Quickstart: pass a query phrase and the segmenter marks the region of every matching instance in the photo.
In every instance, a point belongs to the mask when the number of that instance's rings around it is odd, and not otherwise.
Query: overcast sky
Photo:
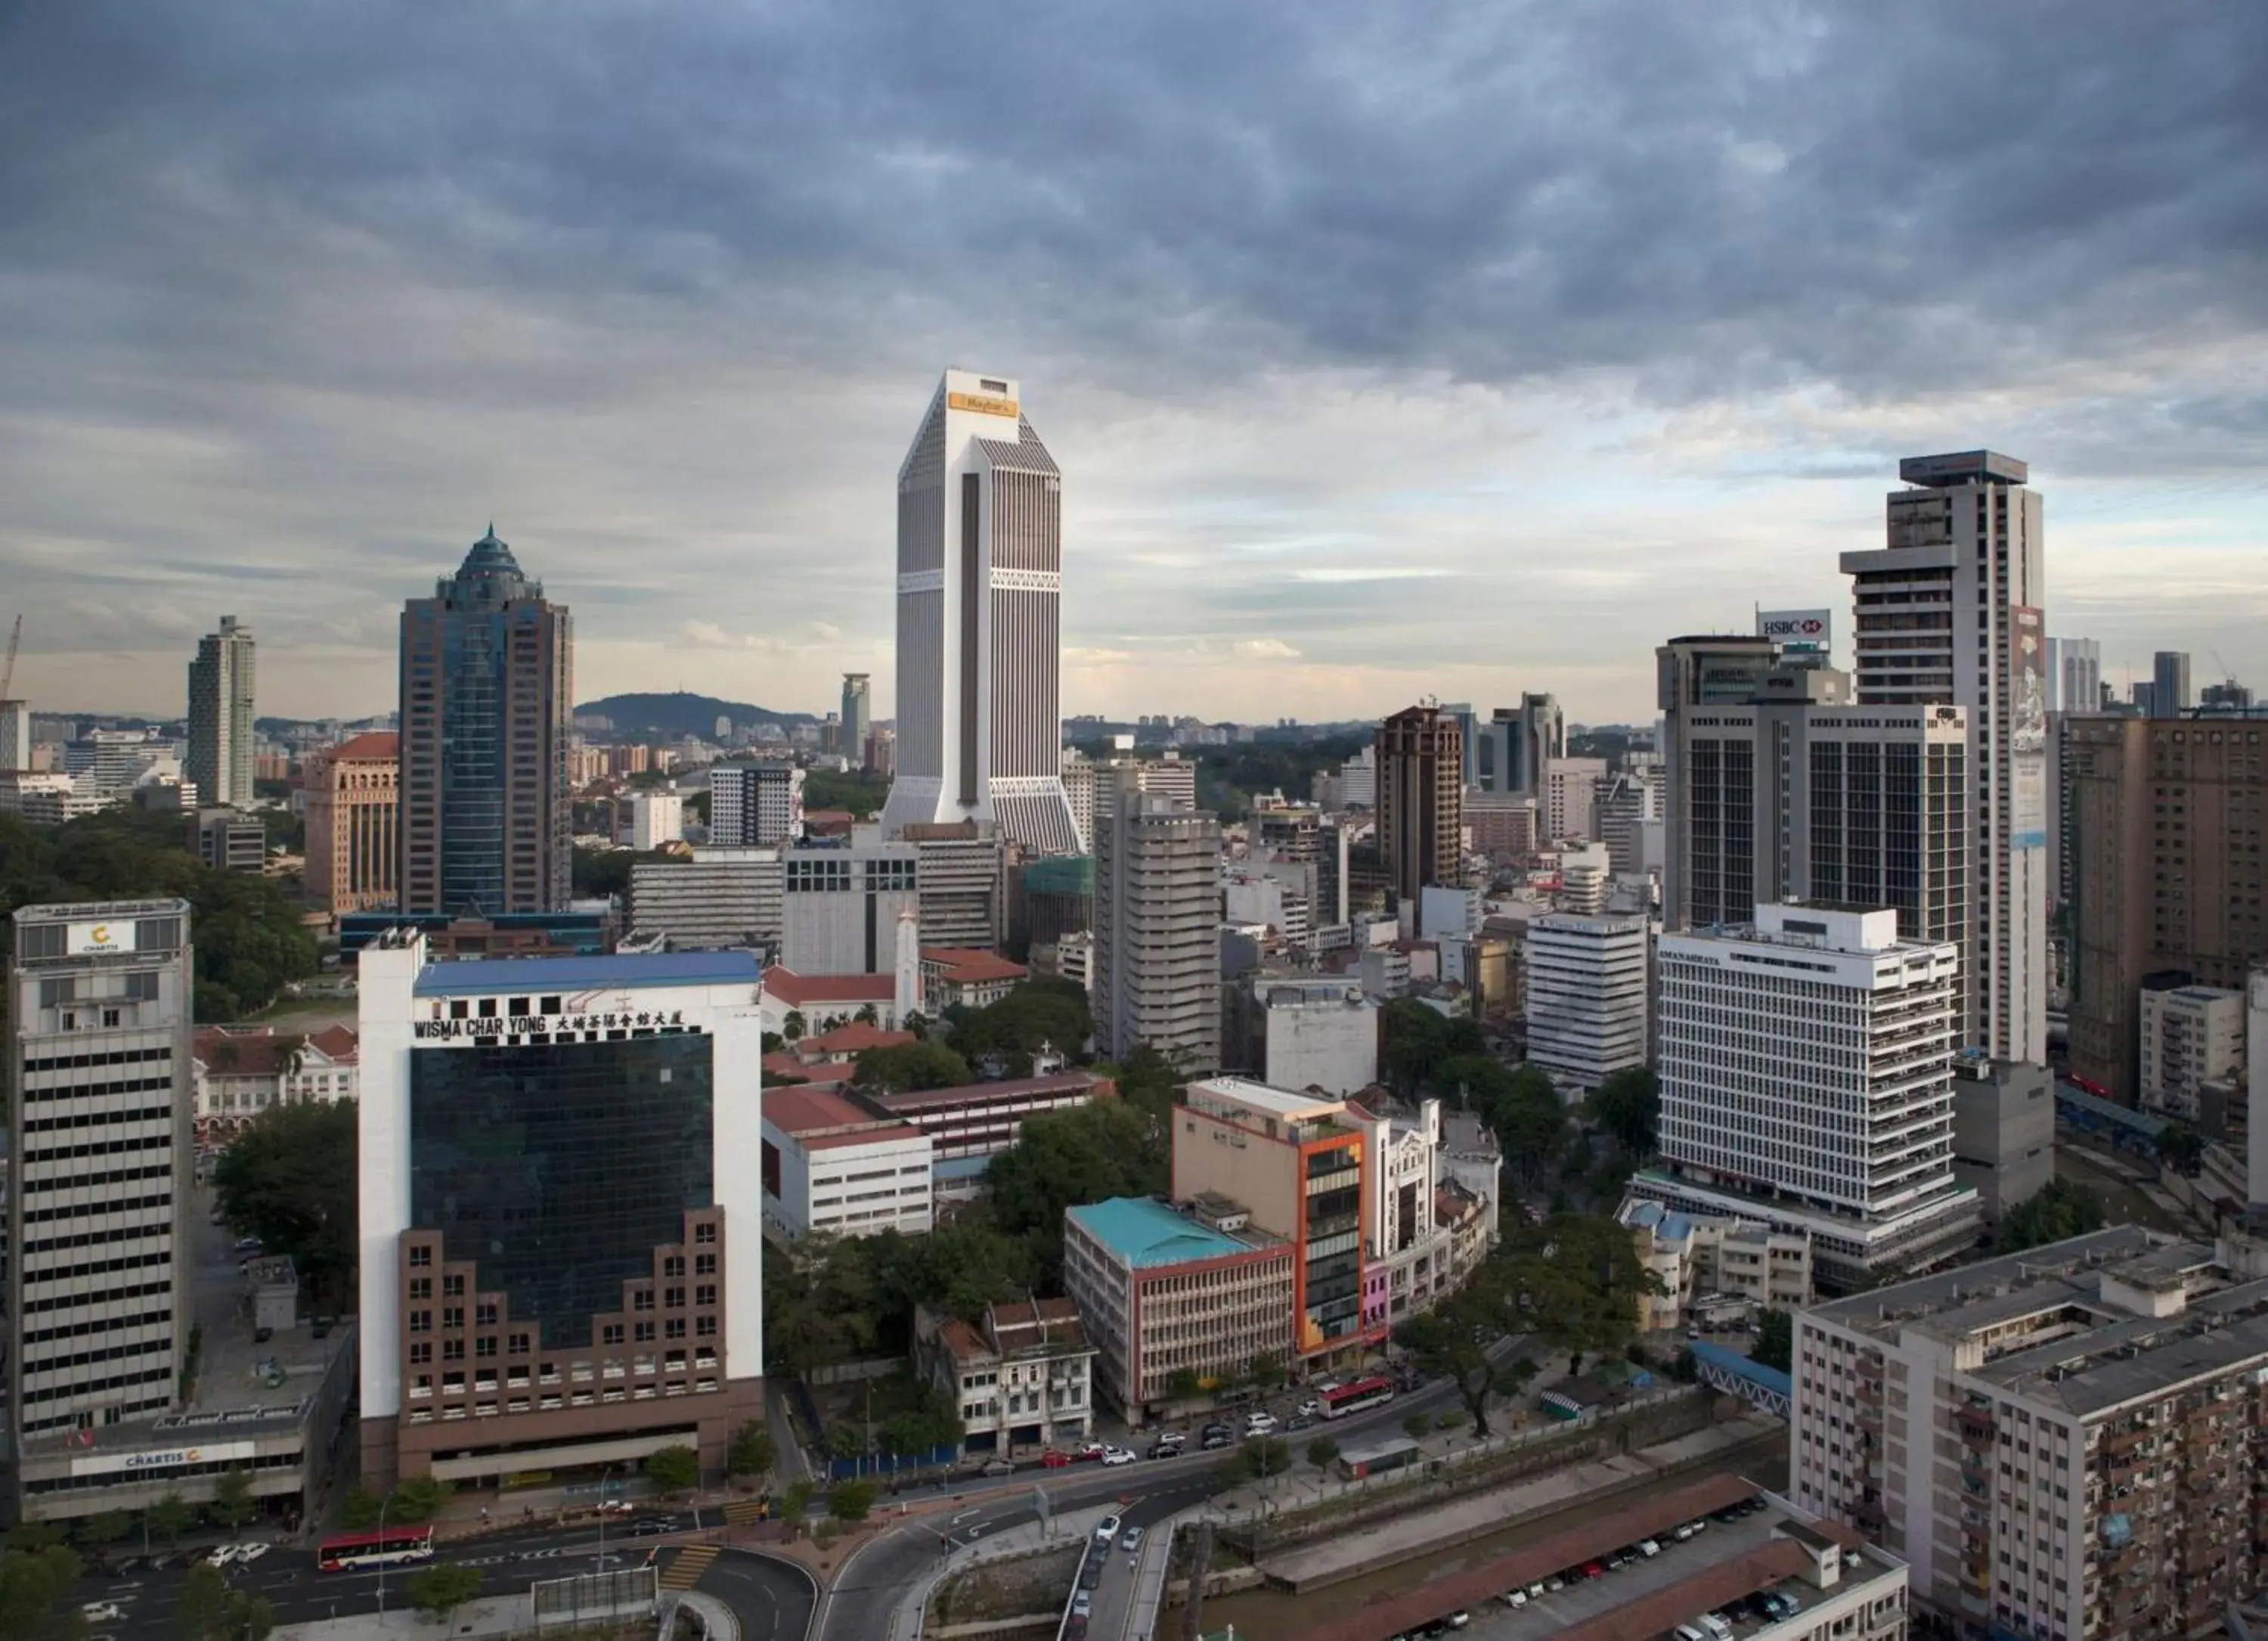
[[[781,708],[826,709],[843,669],[871,670],[890,709],[893,477],[943,366],[1011,374],[1065,475],[1064,710],[1316,719],[1373,715],[1428,693],[1491,706],[1550,688],[1578,721],[1650,718],[1652,647],[1671,632],[1749,627],[1755,604],[1847,609],[1837,551],[1877,544],[1898,455],[1989,445],[2029,460],[2047,499],[2051,631],[2099,638],[2111,678],[2174,647],[2268,689],[2268,7],[2052,0],[1880,4],[1118,0],[1111,4],[278,3],[76,0],[0,7],[0,617],[26,615],[18,691],[42,706],[178,711],[195,637],[232,611],[259,634],[262,712],[352,715],[392,706],[394,617],[493,521],[577,622],[578,695],[683,686]]]

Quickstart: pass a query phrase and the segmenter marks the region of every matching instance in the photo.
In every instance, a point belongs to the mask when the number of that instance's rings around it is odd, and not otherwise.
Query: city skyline
[[[1005,53],[957,39],[942,63],[872,18],[680,11],[637,31],[583,17],[531,38],[479,18],[291,17],[260,26],[182,7],[113,32],[95,5],[26,20],[0,72],[50,133],[20,189],[0,314],[13,319],[0,554],[28,624],[21,693],[91,710],[165,708],[193,639],[229,610],[261,634],[264,692],[295,716],[359,715],[387,699],[389,611],[492,509],[581,611],[589,693],[671,684],[822,713],[843,670],[872,672],[877,715],[893,716],[887,478],[902,450],[905,388],[950,359],[1045,382],[1050,449],[1081,480],[1065,500],[1065,545],[1090,569],[1064,590],[1065,710],[1374,719],[1424,691],[1491,706],[1544,681],[1581,721],[1643,718],[1653,643],[1702,626],[1742,630],[1752,605],[1839,605],[1833,557],[1874,537],[1874,475],[1911,449],[2021,449],[2055,499],[2058,633],[2096,638],[2114,684],[2176,647],[2207,677],[2263,671],[2257,469],[2268,434],[2250,406],[2264,340],[2257,237],[2220,157],[2259,145],[2236,83],[2264,24],[2251,14],[1875,17],[1821,12],[1762,41],[1741,18],[1646,8],[1468,14],[1409,43],[1387,19],[1323,7],[1254,9],[1206,38],[1165,14],[1036,23]],[[603,155],[568,137],[592,98],[639,114]],[[1927,76],[1944,94],[1926,103],[1880,92]],[[99,62],[108,92],[89,97],[73,66]],[[114,128],[67,113],[115,101]],[[1383,73],[1395,95],[1348,94]]]

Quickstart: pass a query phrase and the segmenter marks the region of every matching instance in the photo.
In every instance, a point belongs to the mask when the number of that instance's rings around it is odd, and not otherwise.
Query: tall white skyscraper
[[[1093,984],[1096,1037],[1105,1053],[1122,1058],[1141,1045],[1154,1046],[1192,1076],[1218,1069],[1220,1058],[1220,830],[1213,814],[1175,808],[1165,798],[1142,792],[1138,770],[1123,763],[1101,772],[1112,787],[1108,802],[1098,804],[1094,843],[1095,960]]]
[[[1859,706],[1957,705],[1967,709],[1973,814],[1975,936],[1968,1042],[1995,1058],[2044,1062],[2046,1051],[2047,935],[2047,687],[2043,498],[2027,487],[2024,462],[1983,450],[1902,460],[1899,475],[1912,487],[1889,495],[1886,548],[1842,554],[1841,566],[1854,580],[1857,695]]]
[[[188,673],[188,741],[185,778],[195,785],[200,803],[206,807],[248,807],[254,798],[254,647],[252,634],[233,615],[224,615],[217,632],[202,638]]]
[[[1080,840],[1059,772],[1061,540],[1059,469],[1021,414],[1017,381],[947,370],[898,475],[896,766],[882,824],[892,833],[909,823],[991,820],[1007,839],[1042,854],[1077,854]]]

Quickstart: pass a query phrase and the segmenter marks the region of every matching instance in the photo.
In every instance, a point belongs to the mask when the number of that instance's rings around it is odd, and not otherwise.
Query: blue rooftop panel
[[[1142,1268],[1219,1258],[1250,1251],[1250,1246],[1186,1217],[1152,1198],[1119,1198],[1067,1209],[1069,1216],[1131,1268]]]
[[[441,996],[542,992],[563,993],[716,985],[757,985],[762,976],[754,953],[746,950],[538,958],[474,960],[426,965],[415,985],[417,996]]]
[[[1789,1374],[1756,1363],[1746,1356],[1705,1341],[1690,1341],[1687,1346],[1697,1361],[1748,1379],[1782,1396],[1792,1396],[1792,1379]]]

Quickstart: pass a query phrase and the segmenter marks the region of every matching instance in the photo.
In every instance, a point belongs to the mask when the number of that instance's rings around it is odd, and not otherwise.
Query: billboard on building
[[[134,951],[136,944],[136,928],[132,920],[114,921],[73,922],[67,927],[68,955],[73,957],[93,956]]]
[[[1815,610],[1758,611],[1757,633],[1779,644],[1785,653],[1795,658],[1815,657],[1823,664],[1831,647],[1831,610]]]
[[[2043,611],[2036,607],[2011,606],[2009,628],[2012,654],[2007,738],[2011,758],[2009,844],[2012,848],[2043,848],[2046,841],[2045,760],[2047,729],[2047,646]]]

